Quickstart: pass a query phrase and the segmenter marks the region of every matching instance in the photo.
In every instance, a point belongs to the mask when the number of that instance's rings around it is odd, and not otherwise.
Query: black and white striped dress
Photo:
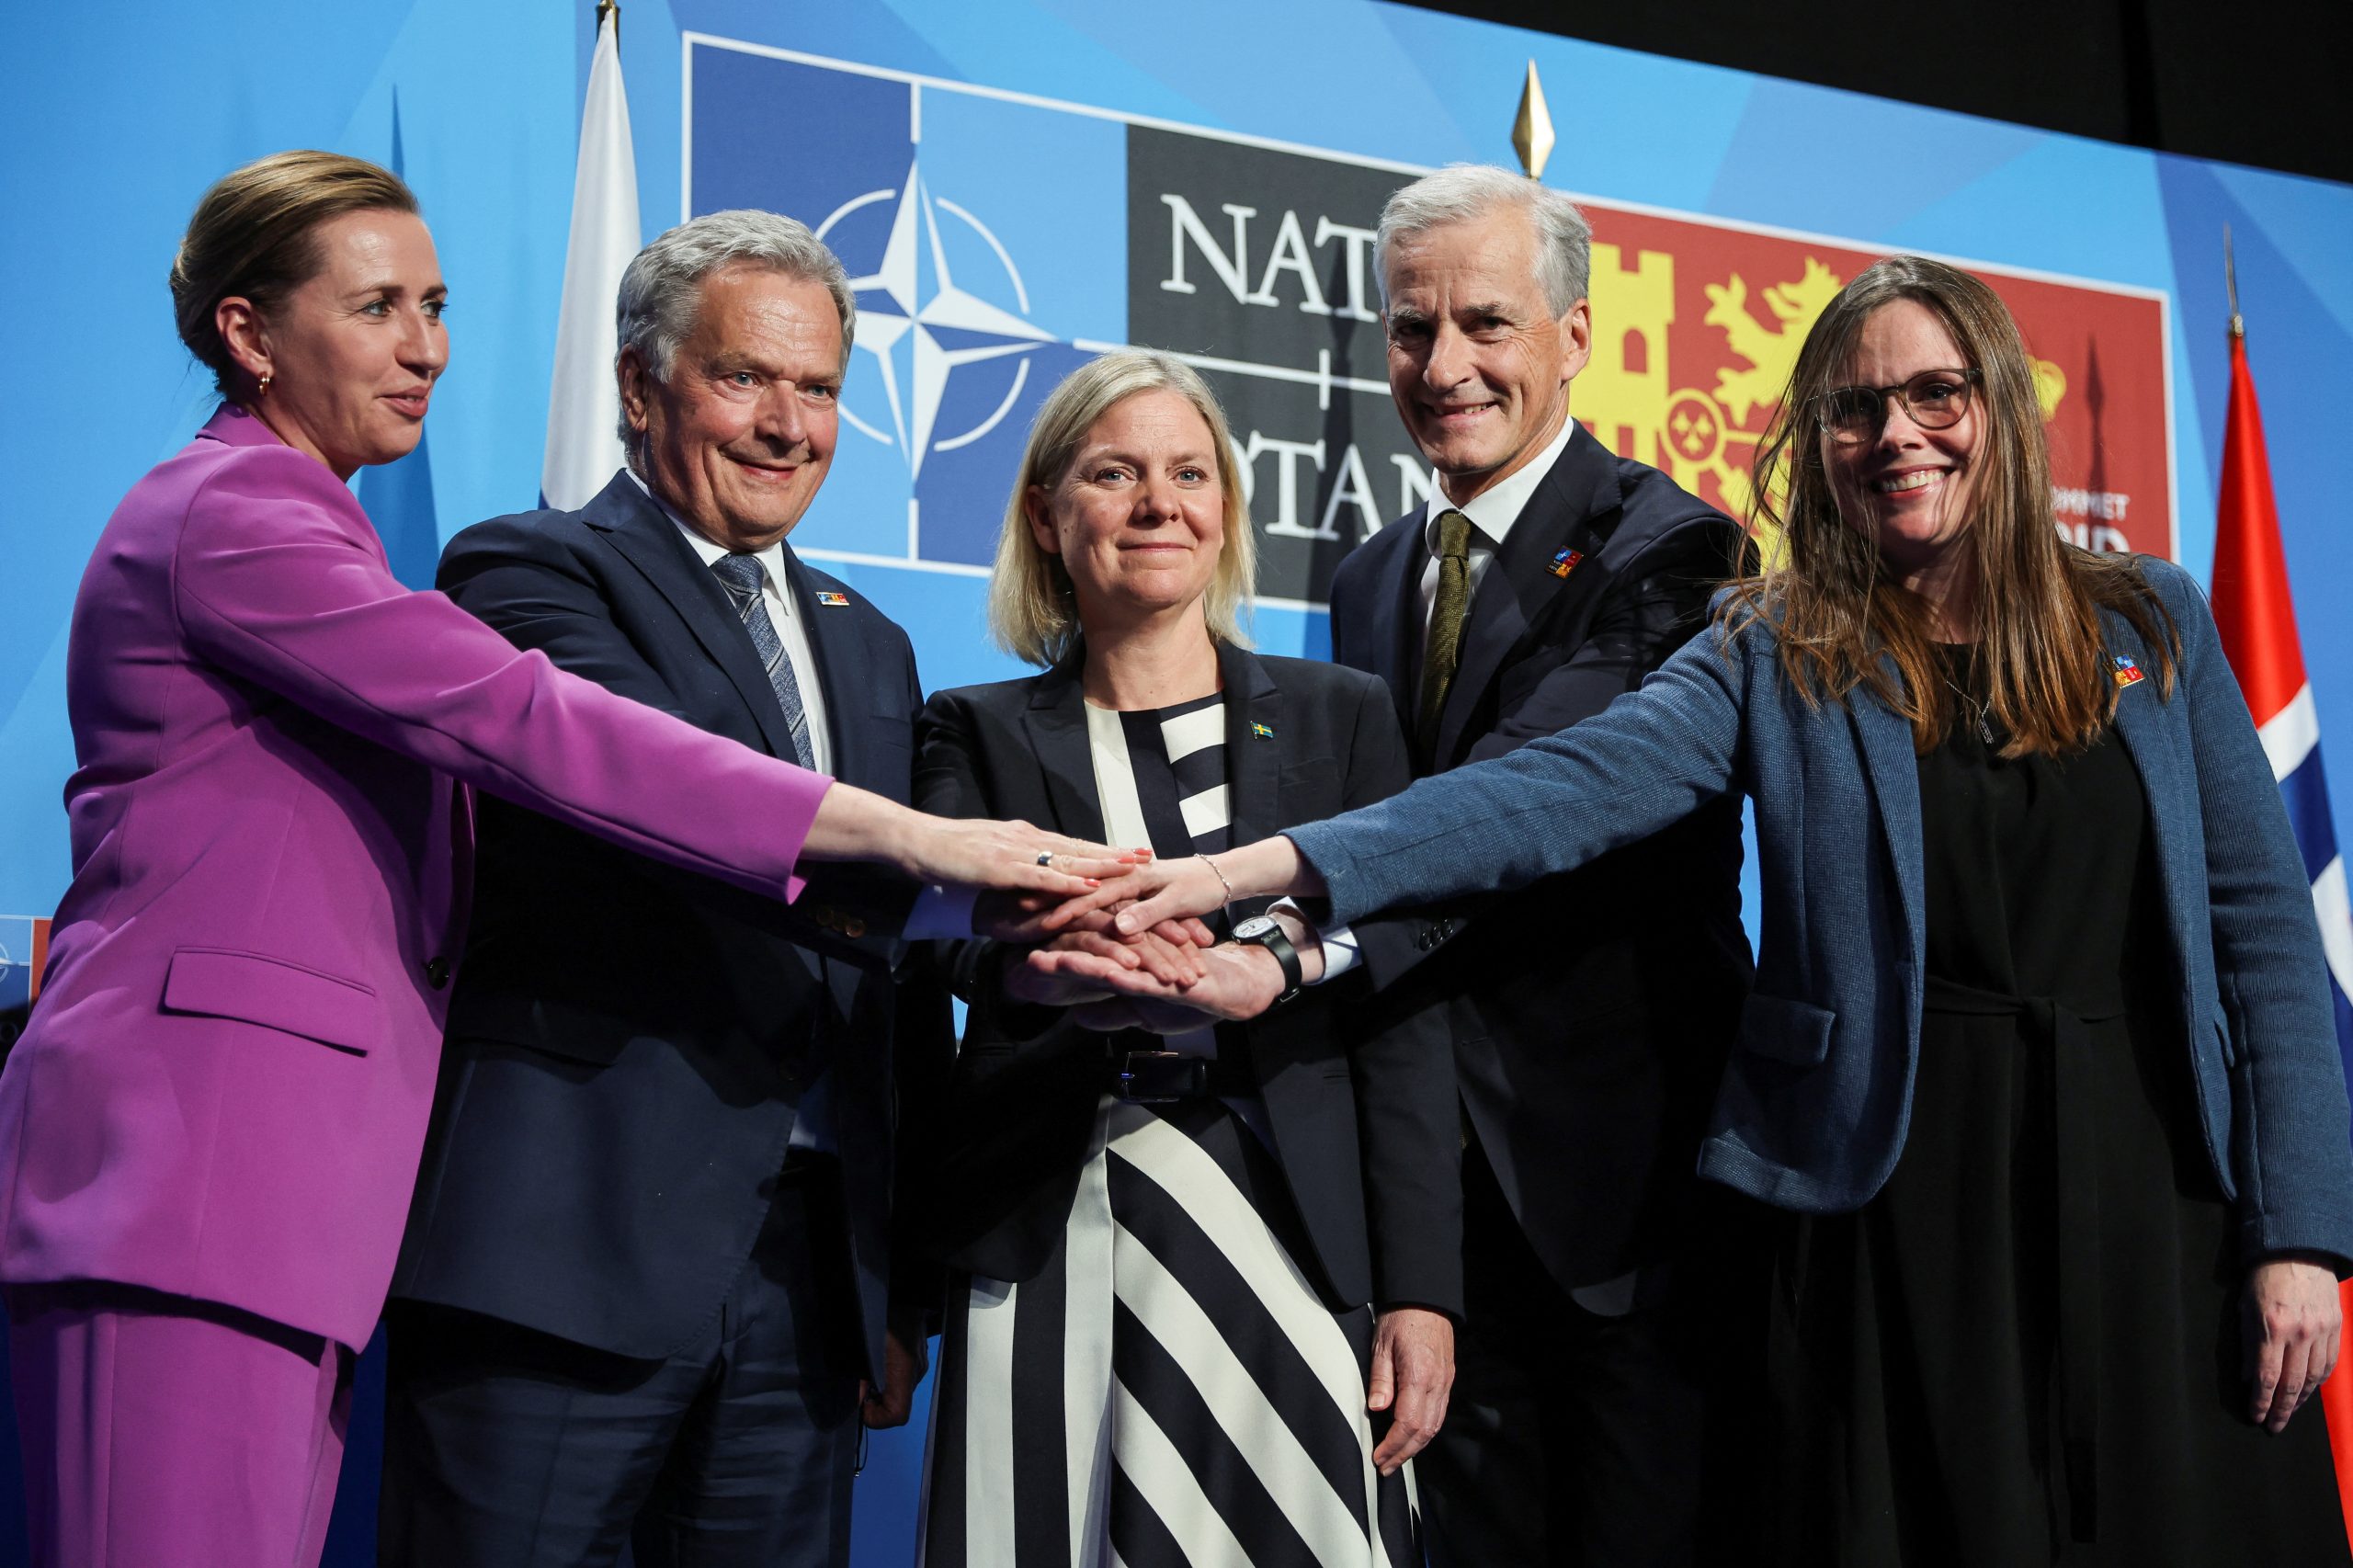
[[[1308,1244],[1279,1167],[1251,1124],[1265,1125],[1256,1102],[1204,1099],[1141,1107],[1104,1097],[1064,1235],[1040,1276],[1018,1284],[972,1276],[955,1280],[933,1409],[920,1562],[926,1568],[1415,1568],[1422,1561],[1410,1469],[1384,1481],[1370,1462],[1375,1437],[1364,1406],[1373,1325],[1370,1306],[1335,1316],[1301,1269]],[[1215,696],[1152,712],[1086,710],[1096,779],[1109,842],[1149,842],[1165,856],[1226,848],[1229,825],[1222,699]],[[1214,1051],[1213,1032],[1171,1040],[1173,1049]]]

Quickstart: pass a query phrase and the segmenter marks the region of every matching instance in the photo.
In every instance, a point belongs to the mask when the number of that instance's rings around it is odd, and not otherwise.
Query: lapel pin
[[[2144,679],[2144,672],[2141,670],[2131,657],[2125,655],[2114,655],[2113,660],[2113,677],[2119,687],[2129,687]]]
[[[1554,577],[1566,579],[1582,560],[1581,552],[1572,549],[1564,549],[1555,554],[1548,569]]]
[[[1274,740],[1275,733],[1271,727],[1262,722],[1251,722],[1249,728],[1254,738],[1261,740]]]
[[[850,602],[848,597],[844,593],[826,591],[817,591],[814,597],[818,606],[829,608],[847,608]]]

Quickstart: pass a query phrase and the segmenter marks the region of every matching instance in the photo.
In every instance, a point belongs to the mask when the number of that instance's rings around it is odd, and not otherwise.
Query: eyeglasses
[[[1889,398],[1899,400],[1911,422],[1924,429],[1943,429],[1957,424],[1969,410],[1972,386],[1983,378],[1979,369],[1926,370],[1895,386],[1852,386],[1834,389],[1817,396],[1814,414],[1821,429],[1835,444],[1854,445],[1875,440],[1883,429]]]

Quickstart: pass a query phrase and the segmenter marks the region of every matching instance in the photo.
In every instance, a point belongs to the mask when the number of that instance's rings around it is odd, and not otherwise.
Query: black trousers
[[[1755,1546],[1766,1417],[1762,1367],[1772,1221],[1765,1210],[1711,1189],[1685,1256],[1646,1274],[1631,1312],[1606,1316],[1580,1307],[1532,1251],[1474,1137],[1463,1156],[1466,1318],[1457,1336],[1457,1374],[1446,1425],[1415,1463],[1436,1568],[1673,1568],[1745,1561]]]
[[[616,1563],[628,1545],[639,1568],[841,1568],[847,1561],[853,1480],[861,1429],[857,1386],[863,1369],[837,1184],[823,1161],[789,1168],[750,1261],[710,1324],[681,1352],[660,1361],[624,1358],[502,1321],[438,1305],[395,1301],[390,1310],[385,1457],[378,1559],[384,1568],[569,1568]]]

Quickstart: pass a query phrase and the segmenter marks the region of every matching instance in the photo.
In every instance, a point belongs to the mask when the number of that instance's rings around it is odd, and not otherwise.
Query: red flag
[[[2318,743],[2317,719],[2300,647],[2255,390],[2235,316],[2231,338],[2232,375],[2221,479],[2211,602],[2221,638],[2268,753],[2312,881],[2315,912],[2329,960],[2340,1054],[2352,1082],[2353,1078],[2353,917],[2347,912],[2344,862],[2337,853]],[[2343,1512],[2353,1519],[2353,1358],[2347,1356],[2323,1388],[2321,1399],[2333,1450]],[[2346,1317],[2353,1322],[2353,1282],[2339,1288]]]

